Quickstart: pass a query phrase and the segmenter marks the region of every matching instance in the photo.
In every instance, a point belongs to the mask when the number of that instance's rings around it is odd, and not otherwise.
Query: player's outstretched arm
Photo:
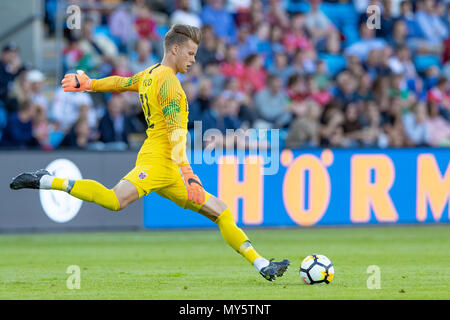
[[[107,92],[118,93],[126,91],[138,91],[139,87],[139,82],[142,72],[140,72],[130,77],[113,76],[100,79],[91,79],[82,71],[78,69],[77,73],[66,74],[61,82],[62,87],[65,92],[89,91],[100,92]]]

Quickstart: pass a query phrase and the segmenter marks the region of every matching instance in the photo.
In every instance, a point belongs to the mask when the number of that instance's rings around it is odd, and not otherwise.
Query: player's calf
[[[72,180],[59,178],[55,177],[45,170],[41,169],[33,173],[23,173],[15,177],[10,184],[11,189],[16,190],[26,188],[33,189],[56,190],[66,192],[75,197],[84,201],[94,202],[109,210],[118,211],[122,209],[132,201],[133,197],[121,194],[121,198],[127,199],[121,204],[114,190],[107,188],[101,184],[93,180]]]

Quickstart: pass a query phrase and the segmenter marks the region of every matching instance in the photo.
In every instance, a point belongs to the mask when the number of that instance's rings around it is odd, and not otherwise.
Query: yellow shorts
[[[140,197],[141,197],[155,191],[157,194],[174,202],[181,207],[185,209],[189,209],[198,212],[203,204],[200,205],[188,200],[187,190],[182,176],[177,166],[168,166],[163,164],[159,164],[155,162],[144,165],[138,165],[131,170],[122,180],[130,181],[137,189]],[[209,193],[205,192],[205,202],[209,199],[210,195]]]

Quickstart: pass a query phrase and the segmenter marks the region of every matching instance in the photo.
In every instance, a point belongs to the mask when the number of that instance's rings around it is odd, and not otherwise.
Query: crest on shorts
[[[147,176],[146,172],[142,171],[141,171],[138,176],[138,177],[140,180],[144,180]]]

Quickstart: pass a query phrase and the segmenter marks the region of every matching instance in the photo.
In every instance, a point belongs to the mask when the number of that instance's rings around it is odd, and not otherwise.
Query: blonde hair
[[[170,49],[172,45],[176,44],[181,45],[190,39],[198,45],[200,44],[202,35],[200,29],[196,27],[188,25],[180,24],[174,24],[169,30],[166,34],[164,40],[164,47],[166,51]]]

